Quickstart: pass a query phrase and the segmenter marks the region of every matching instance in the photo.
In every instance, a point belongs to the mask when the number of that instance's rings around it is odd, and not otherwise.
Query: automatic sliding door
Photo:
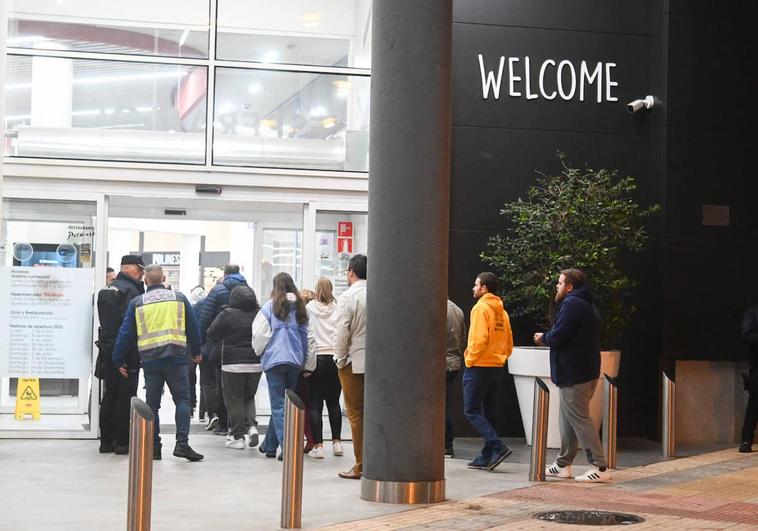
[[[97,206],[95,202],[47,201],[4,199],[0,241],[0,295],[0,433],[11,431],[33,432],[42,431],[88,432],[90,428],[90,396],[93,347],[92,343],[95,247],[95,231]],[[15,414],[19,378],[39,378],[39,401],[41,416],[39,420],[17,420]],[[28,396],[37,394],[30,390]]]

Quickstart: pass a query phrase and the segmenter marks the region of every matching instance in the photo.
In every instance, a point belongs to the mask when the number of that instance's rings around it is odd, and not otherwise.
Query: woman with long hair
[[[341,387],[334,358],[334,338],[336,331],[336,300],[333,294],[331,280],[321,277],[317,282],[315,288],[315,298],[306,307],[309,319],[309,332],[314,344],[317,363],[315,371],[306,379],[309,397],[308,412],[315,445],[307,455],[317,459],[324,458],[322,415],[323,407],[326,402],[331,432],[333,454],[340,457],[343,453],[341,441],[341,428],[342,416],[339,401]]]
[[[270,299],[258,313],[252,325],[252,342],[254,351],[260,354],[262,367],[267,379],[271,409],[271,418],[264,441],[259,447],[259,451],[269,457],[275,457],[278,447],[284,443],[284,401],[286,389],[295,389],[301,372],[305,367],[308,356],[308,317],[305,305],[291,276],[286,273],[278,273],[273,279],[273,288]]]

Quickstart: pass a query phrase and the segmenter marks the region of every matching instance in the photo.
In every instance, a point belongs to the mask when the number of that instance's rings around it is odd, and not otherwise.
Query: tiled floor
[[[630,513],[644,518],[645,522],[633,525],[633,529],[758,529],[758,453],[740,454],[733,448],[696,456],[614,471],[613,483],[584,485],[569,481],[550,481],[532,486],[465,500],[436,505],[330,527],[335,530],[388,529],[398,530],[437,529],[529,529],[552,528],[562,525],[535,520],[533,514],[544,511],[567,509],[594,509]],[[582,526],[572,526],[566,529],[575,529]]]

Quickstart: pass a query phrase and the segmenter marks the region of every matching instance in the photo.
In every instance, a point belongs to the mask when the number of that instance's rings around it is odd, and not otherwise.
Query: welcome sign
[[[619,85],[613,78],[613,70],[617,67],[615,62],[598,62],[591,64],[584,60],[577,64],[568,60],[547,59],[539,63],[533,63],[530,57],[510,57],[500,56],[495,69],[486,64],[483,54],[478,54],[478,59],[481,78],[482,97],[486,100],[491,96],[496,100],[500,99],[504,74],[507,79],[507,96],[515,98],[554,100],[558,97],[567,101],[577,99],[581,101],[591,98],[598,103],[619,101],[613,94],[613,89]],[[505,67],[507,60],[507,71]]]

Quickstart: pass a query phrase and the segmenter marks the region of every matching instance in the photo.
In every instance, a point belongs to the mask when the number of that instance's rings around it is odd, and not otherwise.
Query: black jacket
[[[252,348],[252,322],[260,309],[253,289],[246,285],[240,285],[232,289],[229,299],[229,306],[222,309],[213,321],[207,331],[208,341],[219,343],[221,360],[222,365],[261,363],[259,357]]]
[[[223,307],[229,305],[230,295],[231,291],[237,286],[247,284],[245,278],[240,274],[229,274],[221,282],[212,288],[208,295],[196,309],[197,316],[203,336],[203,340],[205,340],[205,336],[210,325],[219,313]]]
[[[143,282],[135,280],[123,272],[119,272],[116,278],[98,294],[98,314],[100,325],[97,344],[99,349],[98,365],[108,362],[112,363],[112,354],[118,332],[123,321],[130,301],[145,292]],[[129,370],[138,370],[140,366],[140,358],[136,343],[130,346],[126,354],[126,362]]]
[[[741,331],[741,338],[748,346],[750,354],[749,363],[749,380],[754,387],[758,390],[758,306],[748,309],[743,315]]]
[[[589,289],[585,287],[573,289],[560,304],[552,328],[542,336],[544,344],[550,347],[551,379],[556,386],[563,387],[584,383],[598,378],[600,369],[600,351],[599,342],[600,316],[595,306]]]

